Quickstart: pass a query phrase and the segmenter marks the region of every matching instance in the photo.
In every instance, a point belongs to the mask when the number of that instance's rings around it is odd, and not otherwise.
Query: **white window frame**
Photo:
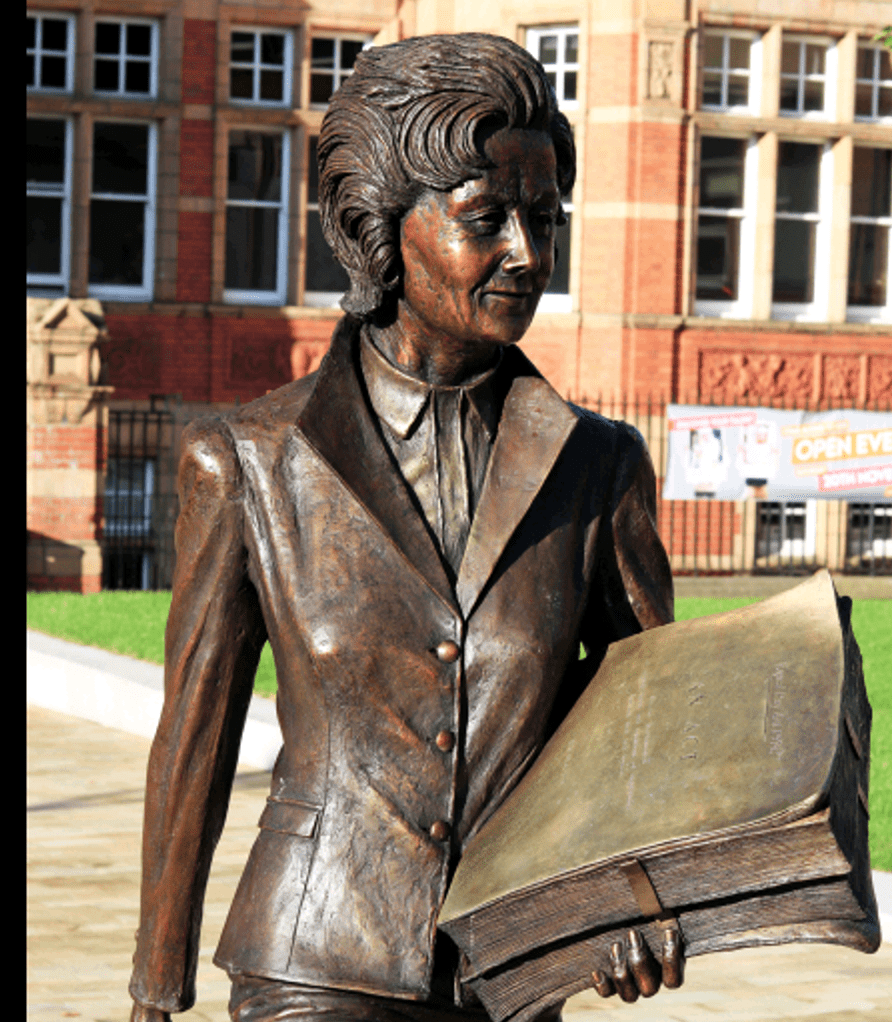
[[[887,227],[887,263],[886,304],[882,306],[848,305],[846,312],[846,319],[850,322],[885,323],[892,322],[892,215],[874,217],[850,215],[850,225],[864,224]],[[848,265],[847,267],[846,287],[848,287]]]
[[[138,18],[126,18],[100,15],[96,17],[95,25],[102,23],[116,23],[124,27],[131,25],[148,26],[151,30],[150,57],[135,56],[126,54],[126,31],[121,32],[119,38],[119,51],[117,57],[119,68],[119,86],[117,90],[98,89],[95,84],[97,60],[115,60],[115,54],[99,54],[95,48],[95,26],[94,30],[92,60],[93,64],[91,84],[93,93],[98,96],[107,97],[115,97],[146,100],[158,97],[158,87],[159,26],[157,21]],[[148,93],[126,91],[125,85],[126,61],[141,63],[148,63],[150,71],[150,87]]]
[[[279,136],[282,140],[282,165],[280,197],[278,201],[247,199],[230,199],[227,193],[226,210],[230,207],[267,208],[278,209],[278,224],[276,254],[276,290],[223,289],[223,303],[278,306],[286,304],[287,293],[289,237],[289,207],[291,164],[291,132],[286,129],[267,129],[259,125],[249,125],[231,124],[228,132],[246,131]],[[229,139],[227,135],[227,160],[229,151]]]
[[[581,78],[581,64],[579,60],[575,62],[567,62],[564,58],[566,38],[572,35],[577,35],[577,59],[580,51],[580,32],[578,22],[552,25],[529,27],[526,32],[526,49],[539,61],[539,43],[543,37],[554,35],[558,37],[557,61],[553,63],[542,63],[546,72],[555,74],[555,92],[560,110],[565,111],[578,109],[582,83]],[[565,76],[566,72],[576,72],[577,79],[576,99],[567,100],[564,95]]]
[[[780,104],[780,89],[784,81],[795,81],[797,85],[797,107],[796,111],[777,108],[780,116],[800,119],[827,120],[836,106],[836,86],[838,75],[838,52],[836,41],[830,37],[810,35],[786,34],[782,36],[781,44],[794,43],[799,45],[799,67],[796,73],[786,73],[780,70],[779,81],[778,103]],[[808,74],[805,70],[805,55],[807,45],[823,46],[825,50],[825,68],[823,74]],[[804,111],[805,84],[810,81],[823,83],[824,104],[821,110]]]
[[[91,182],[90,203],[91,211],[93,201],[127,201],[142,203],[144,207],[143,278],[141,285],[102,284],[88,283],[88,296],[104,300],[127,302],[146,302],[152,300],[154,281],[157,188],[157,125],[153,122],[139,121],[110,117],[105,117],[94,120],[94,131],[96,124],[115,123],[138,124],[147,128],[147,194],[108,192],[92,192],[92,166],[94,143],[91,137]]]
[[[60,297],[68,292],[68,282],[71,278],[71,171],[74,161],[74,123],[70,117],[29,117],[28,120],[65,121],[65,154],[62,186],[28,181],[27,186],[27,195],[43,198],[60,198],[62,202],[62,235],[59,241],[59,273],[28,273],[26,279],[27,286],[40,289],[49,288],[59,291]]]
[[[740,222],[740,249],[738,259],[738,277],[737,286],[738,296],[736,300],[706,299],[696,298],[696,283],[694,289],[694,315],[715,318],[748,319],[752,317],[754,294],[755,241],[756,233],[756,213],[758,198],[758,136],[750,135],[745,138],[743,206],[738,208],[698,207],[694,230],[698,231],[699,215],[736,217]],[[716,137],[719,133],[709,131],[702,134],[710,137]],[[729,135],[732,139],[742,137]]]
[[[75,37],[76,29],[75,16],[61,12],[33,11],[28,9],[27,17],[36,19],[34,49],[26,49],[27,54],[35,56],[35,85],[27,87],[27,91],[35,93],[66,94],[73,92],[74,79]],[[43,55],[58,56],[64,51],[44,50],[42,46],[43,18],[67,22],[65,59],[66,63],[65,87],[53,87],[40,84],[42,61]]]
[[[892,94],[892,82],[885,82],[879,77],[880,71],[880,55],[885,49],[884,45],[858,41],[858,51],[864,50],[873,52],[873,73],[871,78],[855,78],[856,90],[858,85],[870,85],[872,89],[872,113],[868,115],[860,115],[855,112],[855,120],[862,122],[871,122],[888,123],[892,122],[892,115],[880,116],[878,112],[879,106],[879,89],[888,89]]]
[[[247,26],[231,24],[229,37],[230,55],[229,63],[230,77],[228,86],[230,103],[241,106],[286,107],[291,105],[293,90],[293,32],[277,29],[266,26]],[[260,35],[275,35],[284,38],[283,65],[264,64],[261,60],[260,47]],[[282,71],[283,77],[283,95],[281,100],[265,100],[260,98],[260,74],[262,70]],[[231,96],[231,70],[234,68],[253,71],[253,98],[249,99]],[[232,56],[232,35],[238,32],[254,35],[254,56],[252,62],[233,61]]]
[[[350,33],[310,31],[307,46],[307,60],[309,71],[309,76],[307,86],[307,93],[308,99],[312,94],[312,76],[322,74],[333,78],[332,96],[345,79],[353,73],[353,69],[342,69],[341,64],[341,42],[363,42],[363,50],[370,48],[374,37],[364,33]],[[335,67],[331,69],[314,69],[312,65],[312,42],[317,39],[332,40],[335,44]],[[322,110],[327,109],[328,101],[323,103],[310,101],[309,108]]]
[[[830,281],[831,216],[833,193],[834,155],[831,141],[794,138],[779,141],[817,145],[821,150],[819,157],[818,208],[816,212],[796,213],[775,210],[774,224],[779,220],[809,222],[816,224],[813,294],[812,302],[807,303],[771,302],[771,320],[811,322],[828,320],[829,311]],[[774,281],[772,267],[772,289]]]
[[[700,109],[733,114],[756,114],[759,109],[762,78],[762,38],[759,33],[743,30],[714,29],[706,28],[703,36],[718,37],[722,38],[722,66],[718,67],[705,65],[705,45],[703,49],[704,61],[702,72],[718,72],[721,76],[721,102],[717,104],[708,104],[702,101],[702,76],[701,78]],[[729,67],[730,38],[744,39],[750,41],[750,65],[748,69]],[[743,105],[729,105],[727,101],[728,91],[728,80],[732,72],[737,75],[747,74],[748,80],[747,103]]]

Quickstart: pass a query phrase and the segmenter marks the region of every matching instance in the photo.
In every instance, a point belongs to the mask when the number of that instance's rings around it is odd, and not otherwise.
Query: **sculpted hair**
[[[369,319],[401,283],[400,222],[425,189],[449,191],[468,179],[479,178],[490,163],[481,150],[480,129],[516,128],[542,131],[551,135],[556,153],[558,187],[562,196],[570,193],[575,177],[575,151],[569,123],[557,108],[554,93],[539,62],[520,46],[503,37],[469,34],[419,37],[360,53],[353,72],[332,99],[322,125],[318,148],[320,176],[319,198],[323,231],[336,257],[349,274],[351,286],[342,303],[345,311]]]

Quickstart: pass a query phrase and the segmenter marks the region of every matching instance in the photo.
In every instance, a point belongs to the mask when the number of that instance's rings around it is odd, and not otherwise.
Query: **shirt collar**
[[[371,404],[377,416],[402,440],[408,436],[426,409],[432,393],[460,390],[467,394],[469,408],[486,431],[491,442],[495,436],[501,411],[494,379],[502,364],[501,354],[495,366],[459,387],[434,387],[407,374],[388,361],[373,344],[363,329],[360,350],[361,366]]]

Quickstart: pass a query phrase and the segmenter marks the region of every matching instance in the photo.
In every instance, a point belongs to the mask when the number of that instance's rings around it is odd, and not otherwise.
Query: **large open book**
[[[591,985],[593,969],[608,971],[608,947],[637,925],[659,959],[664,925],[680,928],[687,957],[724,949],[796,941],[824,941],[873,952],[881,941],[867,847],[870,713],[858,649],[849,624],[850,600],[837,598],[829,573],[823,571],[789,591],[742,610],[658,628],[613,644],[584,694],[515,790],[470,842],[453,878],[438,924],[463,951],[463,976],[496,1022],[525,1022],[547,1007]]]

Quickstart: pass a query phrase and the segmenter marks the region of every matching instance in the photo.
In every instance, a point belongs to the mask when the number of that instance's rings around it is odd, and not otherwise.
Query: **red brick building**
[[[173,444],[181,421],[205,409],[246,401],[314,369],[327,348],[344,279],[320,238],[313,148],[326,104],[363,46],[434,31],[484,31],[504,34],[529,47],[545,63],[576,136],[580,171],[560,245],[562,262],[523,347],[560,392],[577,399],[624,393],[678,400],[883,402],[892,398],[892,293],[889,278],[892,76],[888,51],[874,40],[889,5],[871,0],[793,0],[775,17],[757,0],[587,0],[480,5],[462,0],[330,0],[254,0],[29,0],[28,289],[33,337],[53,337],[53,304],[65,296],[96,329],[83,351],[99,352],[102,369],[92,374],[52,355],[59,341],[38,340],[29,375],[32,565],[33,584],[96,588],[100,583],[97,537],[122,493],[143,502],[170,491],[170,469],[155,450],[166,430]],[[104,434],[88,455],[53,455],[68,444],[51,434],[76,427]],[[77,425],[63,411],[65,386],[98,387]],[[120,416],[152,408],[168,417],[138,441]],[[72,487],[91,508],[59,512]]]

